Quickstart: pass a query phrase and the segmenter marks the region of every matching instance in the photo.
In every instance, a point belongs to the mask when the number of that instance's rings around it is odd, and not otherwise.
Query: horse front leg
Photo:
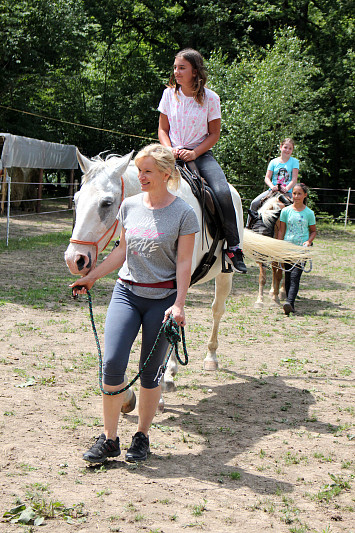
[[[259,289],[258,298],[256,302],[255,303],[255,307],[258,308],[262,308],[264,304],[263,297],[264,293],[264,289],[266,282],[266,268],[262,263],[258,263],[259,265]]]
[[[282,269],[280,269],[281,273],[281,278],[282,280],[280,294],[280,300],[285,300],[287,296],[286,293],[285,282],[284,269],[284,264],[281,264]]]
[[[174,350],[169,359],[166,370],[163,377],[162,382],[161,395],[158,406],[158,412],[164,412],[165,403],[163,393],[168,392],[176,392],[176,387],[174,382],[174,378],[178,371],[178,363]]]
[[[178,371],[178,362],[175,353],[175,349],[170,357],[167,366],[162,382],[162,392],[173,392],[177,389],[174,382],[174,378]]]
[[[270,291],[270,297],[271,295],[273,305],[280,305],[279,293],[281,280],[282,278],[282,269],[280,269],[276,263],[272,263],[272,287]]]
[[[226,309],[226,300],[232,288],[232,278],[233,274],[219,273],[215,279],[215,297],[212,306],[213,322],[211,335],[208,344],[208,351],[205,359],[204,360],[204,370],[214,371],[217,370],[218,366],[217,354],[216,353],[218,346],[218,333],[220,321]]]

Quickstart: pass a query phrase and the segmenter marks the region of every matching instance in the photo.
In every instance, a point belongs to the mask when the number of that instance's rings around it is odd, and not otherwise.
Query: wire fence
[[[1,195],[1,218],[6,218],[7,222],[6,239],[6,243],[8,244],[10,230],[10,223],[11,219],[20,219],[52,215],[57,215],[62,213],[73,217],[73,198],[75,193],[79,186],[78,181],[74,180],[74,189],[73,183],[67,182],[33,182],[11,181],[11,178],[6,177],[7,189],[7,196],[4,192],[4,181],[2,182]],[[350,188],[346,189],[322,188],[310,188],[311,193],[313,191],[317,194],[316,211],[317,219],[331,219],[335,217],[328,212],[336,209],[339,213],[336,219],[339,222],[343,222],[345,227],[355,219],[348,210],[353,210],[355,203],[350,201],[355,190]],[[35,196],[31,198],[24,198],[20,195],[15,198],[11,198],[11,188],[14,186],[22,186],[35,192]],[[250,185],[238,184],[238,189],[241,195],[242,204],[244,209],[247,210],[253,198],[243,197],[243,189],[250,189]],[[54,195],[53,188],[57,191],[60,187],[64,192],[69,191],[73,194]]]

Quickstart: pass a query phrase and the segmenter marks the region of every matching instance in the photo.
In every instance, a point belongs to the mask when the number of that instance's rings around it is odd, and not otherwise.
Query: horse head
[[[83,172],[81,187],[74,197],[75,209],[75,224],[70,242],[65,254],[65,261],[71,273],[75,275],[85,275],[96,265],[98,254],[103,251],[110,241],[119,231],[118,222],[116,218],[119,208],[124,196],[124,181],[123,176],[130,162],[133,152],[123,157],[109,156],[104,160],[99,157],[88,159],[77,150],[78,161]]]

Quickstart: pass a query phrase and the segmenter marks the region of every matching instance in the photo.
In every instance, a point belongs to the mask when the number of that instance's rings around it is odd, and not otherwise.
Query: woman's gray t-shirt
[[[199,232],[200,230],[196,215],[192,207],[177,196],[169,206],[159,209],[150,209],[143,204],[143,193],[124,200],[119,211],[118,218],[125,230],[126,248],[126,259],[118,274],[121,279],[141,283],[156,283],[176,279],[177,244],[180,235],[186,235]],[[141,287],[124,283],[126,287],[139,297],[158,299],[167,297],[177,289]]]

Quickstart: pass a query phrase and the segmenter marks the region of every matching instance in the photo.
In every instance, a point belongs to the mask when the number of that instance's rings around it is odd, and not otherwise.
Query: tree
[[[220,54],[213,54],[209,62],[210,78],[210,87],[221,95],[223,120],[221,138],[217,146],[217,154],[227,173],[229,180],[236,184],[249,185],[248,194],[253,197],[263,190],[263,181],[268,161],[277,155],[280,142],[283,137],[295,137],[297,144],[297,156],[301,161],[302,176],[310,185],[314,183],[313,176],[319,173],[314,156],[321,153],[321,148],[317,146],[310,150],[308,141],[320,128],[323,118],[320,102],[323,90],[313,91],[312,82],[319,72],[312,59],[303,50],[302,43],[295,35],[294,30],[288,29],[284,34],[275,36],[275,44],[260,55],[245,53],[240,61],[235,61],[228,65],[226,57]]]

